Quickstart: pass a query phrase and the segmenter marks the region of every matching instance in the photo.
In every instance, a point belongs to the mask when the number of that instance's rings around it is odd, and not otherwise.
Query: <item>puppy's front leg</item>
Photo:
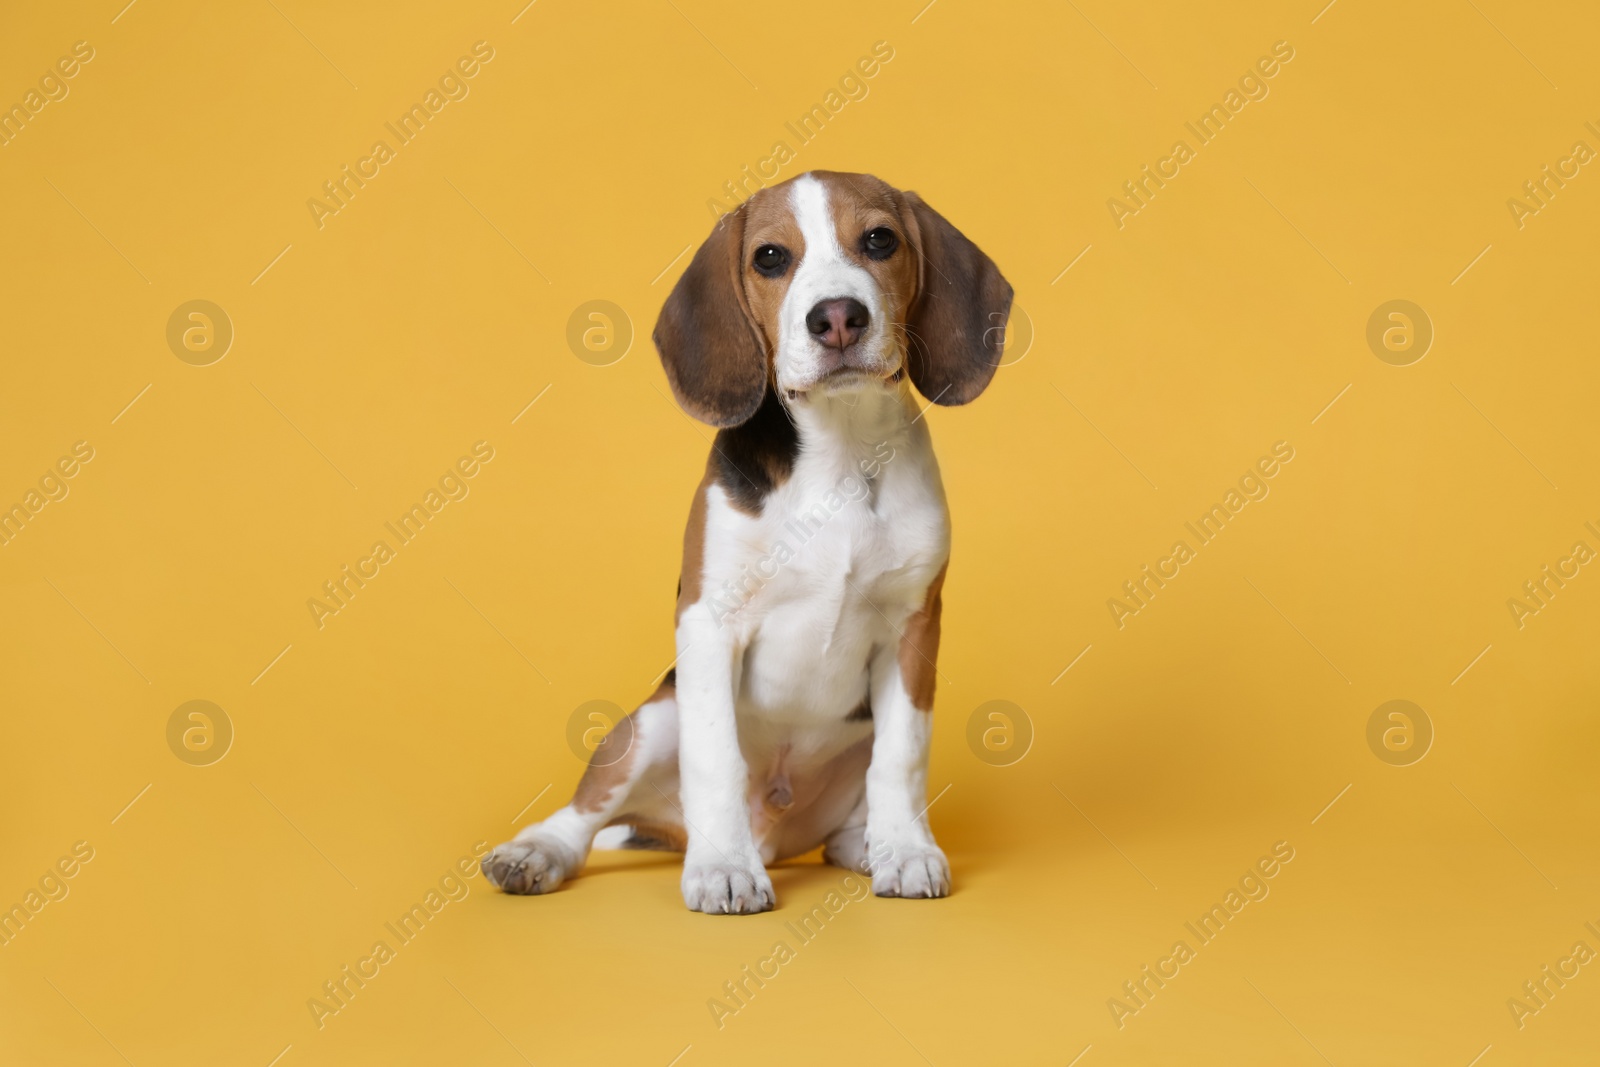
[[[881,896],[922,898],[947,896],[951,888],[948,860],[934,840],[927,818],[927,768],[932,729],[933,662],[938,643],[939,580],[935,582],[925,608],[909,620],[900,643],[880,649],[871,663],[872,710],[874,725],[873,749],[866,781],[867,818],[866,844],[874,894]]]
[[[686,612],[678,630],[679,661],[677,678],[680,734],[680,791],[688,838],[681,887],[686,905],[692,910],[712,914],[754,914],[774,907],[775,893],[753,840],[748,803],[748,770],[740,748],[735,712],[740,652],[729,629],[719,628],[696,607]]]

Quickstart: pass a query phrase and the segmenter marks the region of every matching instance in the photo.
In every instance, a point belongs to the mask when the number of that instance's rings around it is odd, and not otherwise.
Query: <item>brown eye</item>
[[[786,250],[778,246],[768,244],[758,248],[753,257],[753,265],[758,272],[767,277],[775,278],[782,275],[789,262],[789,256]]]
[[[868,257],[876,260],[887,259],[898,248],[898,238],[894,231],[886,227],[876,227],[865,234],[862,240],[863,250]]]

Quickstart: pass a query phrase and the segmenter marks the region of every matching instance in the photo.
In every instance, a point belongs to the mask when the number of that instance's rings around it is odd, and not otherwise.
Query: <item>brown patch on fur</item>
[[[706,472],[696,490],[685,531],[675,618],[675,624],[686,608],[699,600],[703,581],[706,518],[708,490],[714,479],[714,465],[708,460]]]
[[[634,745],[636,740],[634,717],[631,713],[612,726],[591,758],[574,794],[572,805],[579,811],[591,813],[603,810],[606,801],[615,789],[626,786],[635,756]],[[615,755],[618,746],[623,750],[620,756]]]
[[[920,273],[915,230],[904,220],[909,211],[901,194],[873,175],[823,171],[814,171],[811,175],[824,185],[827,191],[829,208],[838,244],[853,263],[870,273],[889,304],[891,321],[900,327],[902,352],[906,347],[904,334],[909,312],[918,293]],[[899,237],[899,246],[888,258],[875,260],[867,256],[862,243],[866,233],[878,227],[889,228]]]
[[[898,662],[904,686],[914,706],[923,711],[931,711],[936,681],[935,665],[941,632],[942,589],[948,564],[946,563],[929,586],[924,606],[907,621],[898,650]]]
[[[673,391],[684,410],[699,420],[718,427],[739,425],[752,415],[761,402],[769,375],[767,355],[745,298],[743,272],[747,204],[720,219],[672,290],[660,313],[652,336]]]
[[[870,695],[864,696],[859,705],[846,715],[844,722],[855,722],[872,721],[873,717],[870,701]]]
[[[776,352],[778,312],[804,250],[804,242],[789,204],[785,183],[760,191],[721,219],[697,251],[662,308],[653,337],[674,393],[689,415],[717,427],[738,426],[755,414],[772,379],[772,353]],[[789,251],[791,267],[775,279],[755,272],[751,264],[755,250],[769,243]]]
[[[915,193],[901,193],[904,223],[919,254],[920,289],[907,318],[909,339],[908,370],[917,389],[933,402],[947,406],[968,403],[984,390],[1000,364],[1013,290],[989,257]]]
[[[591,758],[573,796],[572,804],[577,810],[588,813],[600,812],[614,790],[628,785],[636,755],[637,735],[635,725],[636,710],[612,726]],[[649,704],[675,694],[675,676],[669,675],[644,703]],[[620,756],[615,755],[617,746],[623,750]]]
[[[768,358],[768,374],[771,375],[770,356],[776,352],[778,340],[778,313],[797,268],[805,252],[805,243],[790,204],[788,187],[793,178],[779,185],[759,191],[745,205],[747,213],[742,241],[741,292],[755,326],[762,338]],[[751,267],[755,251],[768,243],[784,249],[789,253],[789,266],[780,277],[766,278]]]

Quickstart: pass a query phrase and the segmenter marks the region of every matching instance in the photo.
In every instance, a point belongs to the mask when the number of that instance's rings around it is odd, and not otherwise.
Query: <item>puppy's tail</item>
[[[684,834],[675,828],[642,824],[636,825],[617,824],[604,828],[595,836],[593,848],[604,850],[646,850],[676,852],[684,852],[686,842]]]

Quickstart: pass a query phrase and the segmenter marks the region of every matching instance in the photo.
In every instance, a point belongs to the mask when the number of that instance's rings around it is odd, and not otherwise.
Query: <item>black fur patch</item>
[[[753,416],[741,425],[720,430],[716,436],[714,457],[718,482],[735,506],[748,514],[760,515],[766,497],[790,478],[799,450],[798,433],[776,394],[769,386],[761,405]]]

